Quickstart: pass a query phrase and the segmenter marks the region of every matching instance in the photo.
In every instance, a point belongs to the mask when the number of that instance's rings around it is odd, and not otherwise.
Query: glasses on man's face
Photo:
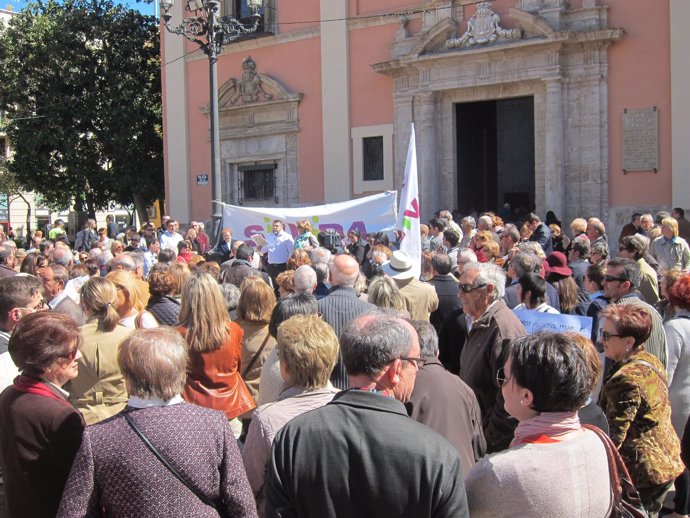
[[[418,367],[416,368],[422,367],[425,363],[425,358],[417,357],[401,357],[398,359],[407,361],[416,365]]]
[[[607,282],[625,282],[629,279],[623,277],[619,277],[611,275],[605,275],[604,277],[604,281]]]
[[[496,377],[496,381],[499,388],[503,387],[504,385],[512,379],[512,377],[508,377],[505,375],[505,371],[503,367],[502,367],[498,369]]]
[[[611,338],[616,337],[622,337],[625,335],[609,333],[606,331],[602,329],[600,333],[601,337],[604,342],[608,342]]]
[[[487,285],[486,283],[478,284],[470,284],[462,283],[458,285],[460,286],[459,287],[462,292],[467,294],[478,289],[486,287]]]
[[[38,311],[42,311],[47,309],[48,307],[47,303],[45,299],[41,299],[38,304],[34,307],[33,308],[25,307],[19,307],[15,309],[23,310],[27,311],[31,313]]]
[[[60,356],[63,358],[68,359],[71,363],[75,359],[78,353],[78,348],[77,346],[68,353]]]

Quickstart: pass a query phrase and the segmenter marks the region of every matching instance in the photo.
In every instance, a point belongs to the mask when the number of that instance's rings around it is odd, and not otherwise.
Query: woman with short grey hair
[[[124,411],[110,419],[87,428],[65,489],[57,517],[63,518],[97,516],[103,508],[112,516],[144,516],[151,517],[184,516],[227,516],[256,517],[256,508],[237,445],[228,421],[222,413],[184,402],[180,395],[185,385],[188,355],[185,339],[172,328],[161,328],[136,330],[120,346],[118,361],[131,396]]]

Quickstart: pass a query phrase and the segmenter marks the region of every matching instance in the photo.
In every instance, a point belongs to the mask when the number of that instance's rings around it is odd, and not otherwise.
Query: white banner
[[[421,255],[420,212],[418,193],[418,178],[415,133],[414,122],[412,125],[405,168],[404,183],[401,193],[397,227],[400,232],[400,250],[406,252],[413,262],[414,278],[418,278],[421,272]]]
[[[529,335],[544,331],[560,333],[570,332],[574,332],[589,338],[591,338],[593,317],[585,317],[577,315],[557,314],[551,314],[530,310],[516,310],[514,311],[526,329]]]
[[[382,231],[391,233],[395,228],[397,191],[388,191],[384,193],[348,201],[308,207],[288,208],[245,207],[223,204],[223,228],[233,228],[233,238],[244,240],[251,244],[251,236],[255,234],[269,234],[272,230],[272,220],[279,219],[286,223],[286,231],[291,233],[294,239],[299,234],[295,222],[304,219],[310,221],[315,235],[320,231],[333,230],[345,238],[348,231],[354,229],[359,230],[361,237],[366,239],[367,233]]]

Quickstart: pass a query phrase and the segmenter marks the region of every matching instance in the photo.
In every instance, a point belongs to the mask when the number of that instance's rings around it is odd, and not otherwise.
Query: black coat
[[[152,295],[149,299],[146,309],[153,314],[157,321],[162,325],[173,326],[177,325],[180,309],[180,302],[172,297],[163,295]]]
[[[540,244],[544,252],[547,256],[553,253],[553,244],[550,229],[542,222],[537,228],[531,235],[529,240]]]
[[[435,288],[439,301],[438,308],[430,314],[430,322],[438,332],[446,317],[451,313],[461,306],[461,302],[459,298],[459,285],[455,278],[450,275],[437,275],[428,282]]]
[[[15,518],[52,518],[56,515],[65,484],[75,456],[80,446],[85,425],[82,414],[69,404],[61,393],[50,384],[44,386],[63,401],[40,395],[20,392],[10,385],[0,396],[0,457],[4,481],[5,499],[1,516]]]
[[[349,390],[337,394],[329,404],[294,418],[276,434],[267,472],[266,491],[266,517],[343,518],[373,518],[404,516],[408,518],[448,517],[461,518],[469,516],[460,460],[455,449],[433,430],[409,418],[404,405],[395,399],[367,391]]]

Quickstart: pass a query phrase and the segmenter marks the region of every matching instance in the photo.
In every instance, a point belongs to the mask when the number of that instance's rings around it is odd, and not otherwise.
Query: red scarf
[[[43,382],[24,375],[20,375],[15,378],[13,386],[17,391],[25,393],[48,397],[61,402],[68,406],[71,406],[69,402],[57,395]]]
[[[563,435],[581,428],[577,412],[545,412],[524,421],[520,421],[515,431],[515,437],[511,443],[511,447],[526,443],[549,443],[560,442]]]

